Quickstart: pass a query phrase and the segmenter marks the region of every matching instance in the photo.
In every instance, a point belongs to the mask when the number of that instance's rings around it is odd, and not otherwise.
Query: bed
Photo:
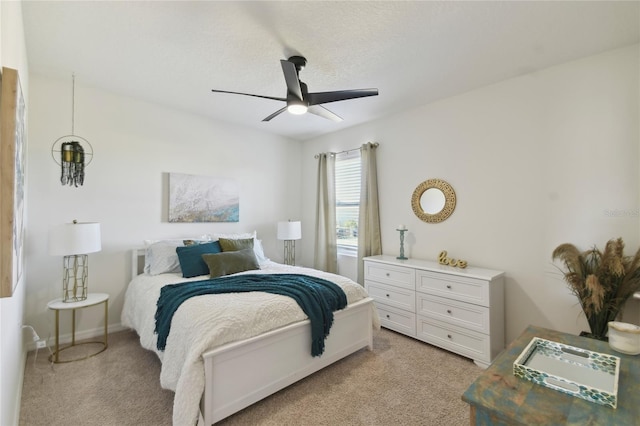
[[[260,269],[240,272],[231,275],[256,274],[303,274],[332,281],[343,289],[347,297],[347,307],[335,312],[332,326],[321,356],[312,356],[310,351],[311,333],[310,321],[294,300],[281,295],[258,292],[214,294],[195,297],[186,301],[175,311],[164,351],[157,350],[158,335],[154,333],[156,304],[163,286],[183,282],[203,280],[209,276],[196,276],[185,278],[178,272],[165,272],[153,275],[142,272],[148,265],[143,261],[148,250],[140,248],[132,250],[132,279],[126,291],[122,315],[122,324],[137,331],[142,347],[156,352],[162,363],[160,381],[162,387],[174,391],[173,425],[210,425],[363,348],[372,349],[373,330],[379,327],[379,320],[372,301],[362,286],[344,277],[307,268],[286,266],[258,256]]]

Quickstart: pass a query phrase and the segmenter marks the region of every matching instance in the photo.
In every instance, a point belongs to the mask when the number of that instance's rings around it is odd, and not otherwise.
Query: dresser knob
[[[390,273],[386,273],[386,276],[389,277],[390,275]]]
[[[452,336],[449,334],[446,336],[450,339],[452,339]]]
[[[446,287],[447,289],[451,289],[452,288],[451,285],[447,285]]]
[[[386,294],[386,297],[390,297],[390,295],[388,294]]]
[[[451,310],[447,310],[447,313],[450,314],[453,312]]]
[[[390,319],[390,315],[388,313],[386,316],[387,319]]]

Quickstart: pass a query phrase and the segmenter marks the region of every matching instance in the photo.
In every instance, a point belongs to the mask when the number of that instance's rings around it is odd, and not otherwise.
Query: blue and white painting
[[[177,173],[169,173],[169,222],[239,222],[239,188],[236,179],[210,177]]]

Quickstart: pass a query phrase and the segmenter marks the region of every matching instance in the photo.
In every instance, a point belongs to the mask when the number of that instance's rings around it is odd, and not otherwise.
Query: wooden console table
[[[529,326],[516,340],[509,345],[464,393],[461,399],[470,404],[470,417],[472,425],[626,425],[635,426],[640,425],[640,355],[635,356],[622,354],[612,350],[606,342],[568,334],[539,327]],[[534,336],[593,351],[615,355],[621,359],[619,376],[617,409],[613,409],[594,403],[518,378],[513,375],[513,362]]]

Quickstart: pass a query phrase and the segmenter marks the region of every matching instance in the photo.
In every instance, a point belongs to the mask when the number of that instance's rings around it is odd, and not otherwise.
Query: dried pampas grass
[[[577,297],[590,326],[592,335],[597,338],[605,338],[608,328],[608,321],[614,321],[622,311],[625,303],[636,291],[640,290],[640,249],[633,258],[624,256],[624,241],[620,238],[608,241],[602,254],[596,247],[582,252],[573,245],[566,243],[559,246],[552,252],[552,260],[561,260],[565,267],[564,278],[573,294]]]

